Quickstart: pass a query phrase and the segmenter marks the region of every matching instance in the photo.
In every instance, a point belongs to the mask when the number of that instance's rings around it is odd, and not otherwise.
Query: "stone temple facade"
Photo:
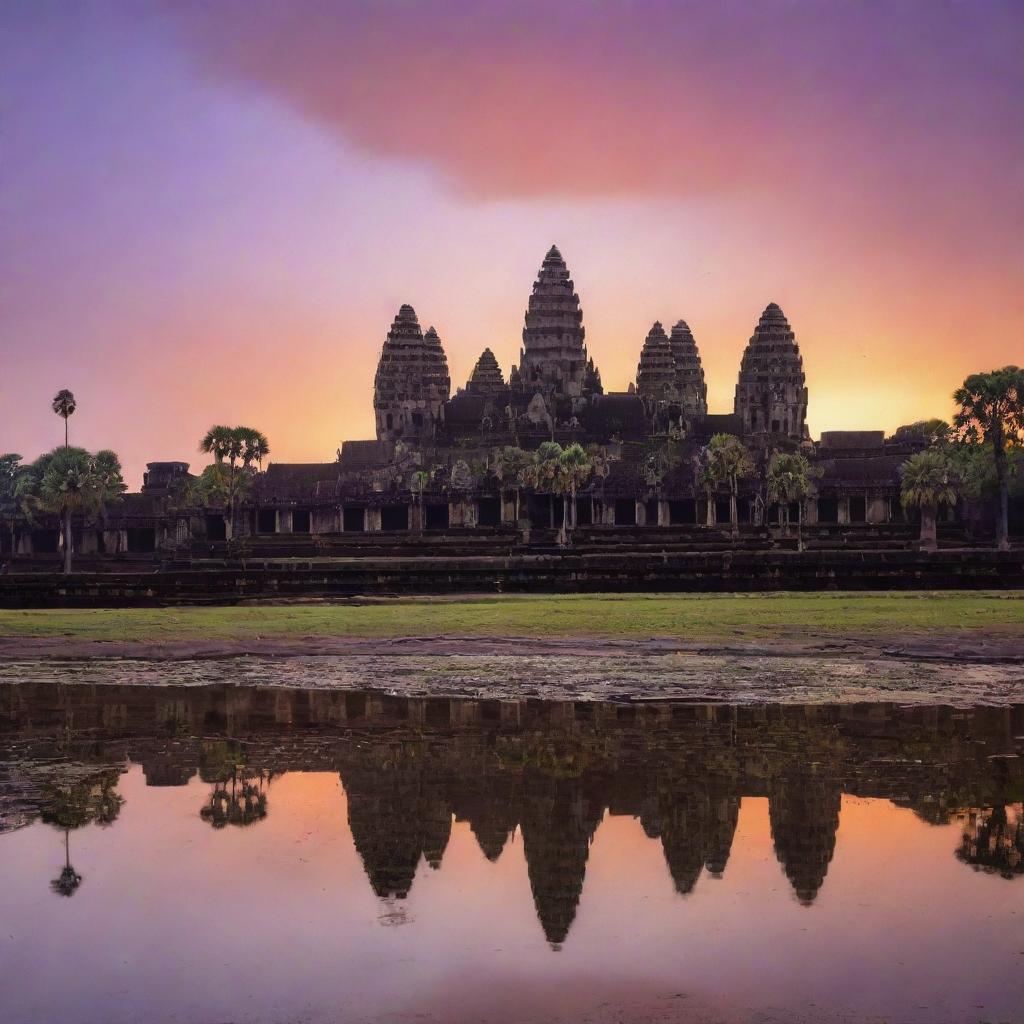
[[[698,339],[685,319],[655,323],[636,343],[637,377],[622,391],[607,391],[585,344],[583,307],[563,255],[554,245],[545,254],[527,301],[518,363],[505,375],[496,355],[501,338],[488,338],[464,385],[454,390],[442,341],[433,326],[424,331],[412,306],[402,304],[383,341],[373,391],[376,438],[344,441],[335,460],[308,464],[271,463],[232,510],[188,506],[188,465],[179,462],[150,464],[145,486],[95,524],[83,522],[74,546],[82,557],[184,556],[354,555],[384,547],[392,554],[506,554],[515,549],[552,543],[568,511],[578,544],[614,543],[617,552],[658,544],[658,552],[774,548],[791,535],[764,491],[765,467],[775,451],[801,451],[812,464],[813,494],[787,515],[802,520],[806,549],[906,549],[916,542],[916,525],[907,521],[900,501],[900,466],[926,442],[905,431],[887,439],[881,430],[831,431],[812,441],[807,427],[808,395],[802,355],[793,329],[779,305],[767,304],[743,352],[731,411],[710,411]],[[506,462],[518,451],[520,460],[549,440],[586,447],[594,470],[576,494],[573,508],[562,495],[529,486]],[[752,456],[754,471],[731,503],[727,484],[709,491],[697,472],[702,451],[719,432],[740,437]],[[17,558],[56,555],[60,541],[56,523],[39,523],[15,533],[0,530],[0,556]],[[991,511],[962,505],[940,524],[949,545],[973,543],[989,529]],[[1024,513],[1011,510],[1011,530]]]
[[[528,299],[518,365],[511,366],[507,381],[490,346],[480,355],[464,388],[451,395],[447,361],[439,339],[432,328],[423,335],[412,307],[402,306],[384,342],[375,382],[374,400],[378,442],[462,447],[484,444],[535,446],[545,439],[577,440],[583,443],[640,442],[660,437],[700,440],[719,430],[735,433],[759,448],[799,445],[809,439],[806,427],[807,395],[801,355],[793,332],[781,309],[773,302],[763,312],[743,356],[732,415],[709,416],[706,383],[697,342],[686,320],[679,319],[668,333],[660,321],[653,324],[641,346],[636,379],[626,392],[605,393],[598,370],[586,349],[582,307],[567,265],[558,248],[553,245],[545,256]]]

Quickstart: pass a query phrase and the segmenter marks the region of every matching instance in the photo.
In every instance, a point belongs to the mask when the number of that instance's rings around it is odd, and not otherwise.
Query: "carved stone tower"
[[[697,345],[690,329],[684,320],[680,320],[673,326],[669,340],[674,362],[676,378],[676,386],[684,418],[690,422],[702,419],[707,416],[707,389],[702,365]]]
[[[433,438],[436,427],[443,417],[443,405],[450,396],[450,380],[446,357],[437,333],[432,327],[423,335],[412,306],[403,305],[395,319],[384,343],[375,379],[374,404],[378,440],[426,441]]]
[[[651,328],[643,345],[637,370],[636,391],[645,400],[656,402],[674,401],[676,397],[676,370],[670,343],[661,323],[656,321]]]
[[[570,397],[584,396],[600,388],[599,377],[589,362],[584,342],[584,332],[580,303],[565,263],[557,247],[552,246],[545,257],[532,291],[526,313],[519,367],[510,374],[510,382],[527,393],[538,392]]]
[[[767,440],[787,438],[793,441],[803,440],[807,435],[805,422],[808,396],[800,351],[787,319],[778,305],[772,303],[765,309],[743,355],[735,397],[735,414],[739,418],[744,437]]]
[[[466,391],[471,394],[486,396],[492,396],[508,391],[500,367],[490,348],[485,348],[474,367],[472,374],[466,386]]]

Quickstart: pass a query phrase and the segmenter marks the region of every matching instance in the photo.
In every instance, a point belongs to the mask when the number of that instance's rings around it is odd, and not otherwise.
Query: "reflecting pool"
[[[570,1021],[1023,1021],[1024,1006],[1024,707],[766,706],[411,699],[366,692],[219,686],[94,686],[35,683],[0,686],[0,1013],[3,1022],[101,1022]]]

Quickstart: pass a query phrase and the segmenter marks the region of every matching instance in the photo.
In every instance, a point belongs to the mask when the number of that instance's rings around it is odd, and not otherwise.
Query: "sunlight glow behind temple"
[[[57,386],[72,386],[82,405],[74,426],[81,444],[118,447],[133,481],[152,459],[197,459],[194,442],[212,421],[252,422],[270,436],[276,460],[329,459],[341,439],[372,434],[372,373],[394,309],[410,301],[443,337],[455,385],[465,381],[480,350],[489,345],[506,371],[518,353],[524,305],[539,256],[556,240],[568,259],[584,305],[588,345],[610,390],[626,389],[650,322],[687,318],[700,343],[713,412],[730,409],[740,354],[765,303],[779,301],[801,341],[811,394],[810,431],[898,424],[949,411],[949,394],[967,373],[1020,359],[1024,212],[1012,169],[1022,162],[1024,12],[1008,3],[801,8],[772,3],[733,11],[661,4],[546,7],[524,4],[285,4],[10,5],[4,12],[0,76],[8,106],[0,184],[0,269],[10,287],[1,314],[3,447],[33,456],[58,441],[46,400]]]

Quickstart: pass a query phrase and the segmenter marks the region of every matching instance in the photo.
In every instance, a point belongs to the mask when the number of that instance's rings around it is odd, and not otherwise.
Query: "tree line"
[[[952,423],[935,419],[898,428],[895,439],[917,438],[926,445],[900,468],[902,505],[920,511],[922,548],[935,548],[938,509],[955,504],[961,495],[973,498],[992,496],[997,502],[996,546],[1003,551],[1009,547],[1009,493],[1024,480],[1024,368],[1011,366],[969,376],[952,395],[957,408]],[[0,454],[0,518],[10,532],[13,553],[18,522],[33,524],[44,515],[58,518],[63,539],[65,574],[72,570],[72,518],[83,513],[104,517],[126,491],[119,457],[109,448],[93,452],[69,444],[69,421],[78,408],[72,391],[63,389],[56,394],[50,407],[64,422],[64,445],[26,464],[16,453]],[[784,529],[788,530],[790,505],[798,508],[798,547],[801,543],[802,505],[815,489],[815,470],[803,452],[776,451],[760,469],[739,437],[722,433],[714,435],[695,459],[694,478],[707,494],[709,526],[714,520],[714,496],[722,485],[729,490],[731,532],[738,533],[737,506],[741,481],[757,477],[760,512],[777,505]],[[562,445],[553,440],[542,443],[535,452],[507,446],[492,453],[489,470],[514,492],[518,520],[523,488],[559,495],[563,500],[562,541],[576,525],[576,496],[594,477],[608,476],[608,454],[602,446]],[[225,508],[233,516],[238,503],[249,492],[271,449],[265,435],[252,427],[215,425],[200,439],[199,450],[214,459],[198,476],[182,484],[178,497],[196,506]],[[679,446],[670,441],[649,453],[642,468],[648,484],[655,488],[680,461]],[[422,469],[411,476],[410,489],[419,502],[432,476]]]

